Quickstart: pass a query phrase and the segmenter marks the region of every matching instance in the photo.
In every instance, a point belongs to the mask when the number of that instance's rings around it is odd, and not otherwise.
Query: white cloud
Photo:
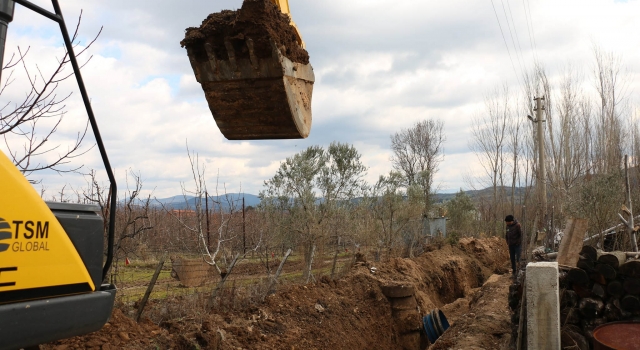
[[[389,135],[424,118],[439,118],[445,121],[446,155],[436,179],[444,189],[455,190],[465,186],[462,175],[466,171],[481,173],[476,157],[467,148],[471,117],[481,111],[485,94],[502,83],[517,84],[517,79],[490,2],[398,0],[392,3],[380,0],[326,1],[290,0],[293,16],[307,43],[317,78],[313,96],[314,126],[308,140],[236,142],[226,141],[219,132],[193,74],[184,50],[179,45],[186,27],[199,25],[208,13],[240,6],[242,0],[195,1],[123,1],[70,0],[61,5],[70,28],[83,8],[81,37],[83,45],[104,25],[103,33],[92,49],[93,59],[83,70],[83,75],[111,162],[121,183],[127,168],[141,173],[146,187],[160,197],[179,194],[180,181],[190,181],[190,172],[185,143],[206,163],[210,183],[214,183],[219,168],[221,182],[226,182],[232,192],[241,186],[248,193],[258,193],[264,180],[271,177],[282,160],[312,144],[328,145],[333,140],[353,143],[363,155],[363,161],[369,168],[367,179],[372,182],[390,169]],[[569,0],[562,2],[544,0],[530,3],[538,58],[549,70],[552,80],[569,61],[588,75],[593,42],[622,55],[632,78],[631,92],[637,86],[635,78],[640,71],[638,44],[640,1]],[[17,46],[31,47],[30,61],[50,73],[61,54],[61,41],[55,24],[17,5],[16,15],[9,28],[7,53]],[[531,67],[533,56],[525,12],[520,2],[508,2],[509,9],[495,2],[516,71],[520,72],[520,59],[525,67]],[[68,113],[55,141],[68,144],[84,125],[86,113],[72,79],[60,86],[60,91],[75,91],[67,102]],[[85,181],[79,176],[61,176],[45,173],[40,176],[51,190],[65,183],[82,186]],[[24,80],[17,80],[0,98],[4,102],[20,98],[27,86]],[[93,149],[80,160],[88,168],[103,169],[97,150]],[[521,55],[515,54],[504,12],[516,27]],[[36,4],[48,8],[49,2],[38,0]]]

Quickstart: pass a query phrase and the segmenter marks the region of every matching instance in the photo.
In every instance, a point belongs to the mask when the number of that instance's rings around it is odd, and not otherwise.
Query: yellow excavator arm
[[[284,14],[290,14],[290,10],[288,2],[288,0],[271,0],[271,2],[277,5]]]
[[[285,14],[290,16],[291,17],[289,4],[287,0],[271,0],[271,2],[278,6],[281,11]],[[299,30],[293,20],[292,18],[291,20],[291,25],[295,28],[298,38],[298,42],[301,46],[301,47],[306,49],[306,47]]]

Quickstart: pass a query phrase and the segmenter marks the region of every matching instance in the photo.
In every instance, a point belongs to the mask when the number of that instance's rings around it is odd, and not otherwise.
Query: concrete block
[[[527,350],[561,350],[560,333],[560,316],[559,297],[558,264],[555,262],[541,262],[537,263],[528,263],[526,270],[527,333]]]

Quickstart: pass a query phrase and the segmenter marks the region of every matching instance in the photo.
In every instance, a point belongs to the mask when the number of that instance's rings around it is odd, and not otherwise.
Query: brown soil
[[[296,30],[291,26],[289,16],[285,15],[269,0],[245,0],[241,8],[236,11],[226,10],[208,15],[199,28],[191,27],[186,29],[185,37],[180,44],[184,47],[192,47],[199,50],[205,42],[211,44],[218,59],[228,59],[228,54],[225,45],[225,39],[230,41],[234,47],[236,54],[239,58],[249,58],[249,53],[245,40],[249,38],[253,39],[255,54],[260,58],[267,58],[272,56],[271,39],[275,42],[276,46],[281,49],[282,54],[294,62],[305,64],[309,64],[309,54],[297,42]]]
[[[454,303],[443,307],[443,311],[452,325],[450,329],[446,332],[428,349],[433,350],[456,349],[508,349],[511,337],[510,330],[511,322],[507,299],[509,286],[511,282],[509,275],[492,275],[482,287],[477,289],[466,298],[460,299]]]
[[[455,246],[445,244],[412,259],[393,259],[385,264],[359,260],[345,277],[335,280],[324,277],[317,283],[306,285],[284,285],[262,303],[254,303],[230,312],[216,311],[205,315],[204,309],[196,316],[176,318],[159,326],[146,319],[138,325],[116,309],[109,323],[100,331],[84,336],[67,339],[43,346],[44,349],[193,349],[197,348],[216,349],[402,349],[397,332],[398,325],[394,319],[389,300],[382,292],[381,287],[392,285],[414,285],[418,309],[415,319],[409,320],[413,326],[421,324],[421,317],[436,307],[441,308],[454,324],[433,349],[451,348],[441,344],[449,344],[454,348],[466,349],[477,348],[492,349],[501,347],[503,335],[509,332],[509,314],[507,302],[508,278],[495,276],[485,283],[491,274],[507,272],[508,252],[503,239],[492,238],[488,239],[463,239]],[[147,308],[180,308],[187,304],[177,299],[152,302]],[[378,268],[375,273],[370,272],[372,267]],[[202,305],[197,299],[192,305]]]

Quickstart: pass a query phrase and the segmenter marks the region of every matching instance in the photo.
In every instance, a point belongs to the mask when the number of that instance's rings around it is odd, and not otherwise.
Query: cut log
[[[621,299],[619,299],[615,298],[617,299],[613,299],[613,304],[620,310],[621,314],[623,320],[628,319],[630,319],[633,315],[633,313],[624,309],[624,308],[622,305]]]
[[[630,277],[629,277],[624,280],[623,287],[625,292],[629,294],[635,295],[639,295],[640,293],[640,278]]]
[[[602,285],[606,284],[606,280],[604,276],[600,273],[595,270],[589,273],[588,272],[589,279],[595,282],[595,283],[604,284]]]
[[[571,324],[575,324],[575,325],[579,324],[581,319],[579,311],[577,308],[567,308],[561,310],[561,324],[564,325]]]
[[[612,302],[608,302],[605,306],[604,311],[604,315],[605,319],[609,322],[614,322],[622,320],[622,315],[620,309]]]
[[[620,305],[622,310],[630,312],[634,312],[640,310],[640,299],[638,299],[638,297],[631,295],[625,295],[620,301]]]
[[[567,327],[563,327],[561,334],[561,348],[564,349],[589,350],[589,346],[587,341],[585,337],[581,334],[579,330],[568,329]]]
[[[632,260],[625,263],[619,267],[618,273],[628,276],[633,277],[640,277],[640,260]]]
[[[577,267],[586,271],[592,271],[594,268],[594,261],[587,258],[584,258],[582,257],[578,260]]]
[[[615,252],[602,253],[598,258],[598,262],[603,264],[607,264],[615,269],[617,269],[626,262],[626,253],[619,251],[613,251]]]
[[[566,289],[570,288],[570,281],[568,281],[567,275],[567,271],[561,270],[560,269],[558,275],[559,285],[560,289]]]
[[[596,264],[595,268],[599,273],[603,275],[605,279],[609,280],[613,280],[616,278],[617,274],[616,269],[611,266],[607,264]]]
[[[572,289],[575,291],[579,298],[588,298],[593,296],[591,289],[580,285],[574,284]]]
[[[607,284],[607,292],[610,296],[615,297],[619,297],[623,295],[624,293],[623,283],[619,280],[614,280]]]
[[[603,318],[597,318],[593,319],[583,319],[581,322],[582,333],[585,337],[589,343],[593,343],[593,332],[596,327],[605,323],[607,321]]]
[[[597,249],[591,246],[587,245],[583,246],[580,252],[580,256],[581,255],[585,258],[595,262],[597,259]]]
[[[602,284],[596,283],[595,282],[591,290],[593,294],[603,300],[605,300],[606,295],[606,291],[605,287]]]
[[[586,271],[576,268],[572,268],[574,269],[569,270],[567,278],[571,282],[578,285],[585,286],[589,284],[589,277]]]
[[[567,308],[575,308],[577,305],[579,299],[577,294],[575,291],[566,289],[561,292],[561,307],[562,309]]]
[[[563,237],[558,250],[557,262],[561,265],[575,267],[578,261],[580,252],[583,244],[583,240],[588,227],[588,220],[580,218],[569,218],[567,221]]]
[[[594,297],[590,298],[582,298],[579,303],[579,309],[584,318],[589,319],[594,319],[602,314],[604,308],[604,304],[601,299]]]

